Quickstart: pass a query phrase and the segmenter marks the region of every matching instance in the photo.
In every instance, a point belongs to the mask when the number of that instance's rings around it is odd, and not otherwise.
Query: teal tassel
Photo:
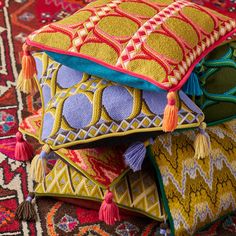
[[[194,72],[192,72],[189,78],[185,84],[184,85],[182,89],[187,95],[194,96],[202,96],[203,94],[202,90],[200,86],[198,77],[196,73]]]

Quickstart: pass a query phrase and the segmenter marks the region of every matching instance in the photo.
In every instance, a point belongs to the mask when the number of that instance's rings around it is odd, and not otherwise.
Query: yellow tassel
[[[48,145],[44,145],[40,154],[41,155],[36,155],[33,159],[31,163],[30,172],[30,176],[35,182],[39,183],[43,181],[46,175],[49,171],[49,170],[47,166],[47,162],[46,157],[50,152],[50,148]]]
[[[35,80],[35,76],[37,75],[36,65],[34,57],[31,54],[29,48],[29,46],[25,43],[22,48],[23,50],[22,65],[22,69],[19,75],[17,82],[17,88],[21,91],[27,94],[32,93],[30,94],[34,94],[37,90],[37,84]]]
[[[195,158],[199,159],[204,158],[209,156],[211,152],[211,145],[210,138],[206,131],[206,123],[202,122],[199,128],[201,133],[197,134],[194,144],[195,154]]]
[[[169,92],[167,95],[168,104],[166,106],[164,112],[162,128],[164,132],[171,132],[175,130],[178,124],[178,108],[176,105],[176,94],[173,92]]]

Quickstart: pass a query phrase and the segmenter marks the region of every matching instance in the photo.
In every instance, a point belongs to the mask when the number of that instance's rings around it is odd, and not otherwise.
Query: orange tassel
[[[37,75],[37,72],[35,60],[33,56],[31,54],[29,48],[29,46],[25,43],[22,48],[23,50],[22,65],[22,69],[19,75],[17,82],[17,88],[21,91],[27,94],[32,93],[34,94],[37,90],[37,84],[35,80],[35,76]]]
[[[178,108],[176,105],[176,94],[173,92],[169,92],[167,95],[168,104],[166,106],[164,111],[163,122],[162,128],[164,132],[171,132],[175,130],[178,124]]]

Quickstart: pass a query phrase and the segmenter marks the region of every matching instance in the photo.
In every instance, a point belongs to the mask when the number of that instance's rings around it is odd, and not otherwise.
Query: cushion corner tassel
[[[37,90],[37,84],[35,78],[35,77],[37,74],[36,64],[35,60],[30,51],[30,46],[29,46],[25,43],[24,43],[22,48],[23,50],[22,63],[22,67],[21,71],[17,80],[17,89],[27,94],[34,94]]]
[[[18,161],[28,161],[32,159],[34,151],[33,152],[33,148],[30,143],[27,142],[24,138],[21,132],[18,131],[16,134],[16,143],[15,150],[14,159]]]
[[[113,198],[113,194],[109,189],[108,191],[105,195],[104,199],[101,206],[99,210],[99,220],[103,221],[108,225],[114,225],[116,221],[120,221],[119,209],[117,205],[114,203]]]
[[[15,215],[16,220],[31,221],[36,221],[37,219],[37,215],[36,211],[32,202],[35,196],[34,193],[29,193],[26,199],[18,206],[16,210]]]
[[[145,158],[146,154],[146,148],[155,141],[151,138],[143,142],[137,142],[133,143],[130,147],[128,147],[124,154],[125,164],[130,167],[133,171],[134,172],[141,170],[143,162]]]
[[[30,171],[30,175],[31,179],[38,183],[41,183],[44,179],[46,175],[49,171],[49,170],[47,166],[47,158],[49,154],[51,151],[50,147],[46,144],[42,147],[42,150],[40,154],[41,155],[36,155],[33,159],[31,163]]]
[[[205,122],[202,122],[199,127],[200,132],[198,133],[194,142],[195,156],[195,158],[200,159],[204,158],[209,156],[211,152],[211,146],[210,137],[206,131],[206,128],[207,126]]]
[[[165,108],[163,117],[163,121],[162,128],[164,132],[170,132],[174,131],[177,127],[178,123],[178,108],[176,104],[176,93],[174,92],[168,92],[167,96],[167,100],[168,102]]]

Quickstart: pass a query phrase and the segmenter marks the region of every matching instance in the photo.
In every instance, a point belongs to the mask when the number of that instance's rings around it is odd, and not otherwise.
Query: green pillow
[[[197,73],[199,77],[203,94],[203,96],[199,97],[195,100],[198,105],[203,111],[205,115],[205,119],[207,123],[212,124],[234,118],[236,117],[236,44],[231,43],[220,46],[211,53],[201,62],[200,71]]]

